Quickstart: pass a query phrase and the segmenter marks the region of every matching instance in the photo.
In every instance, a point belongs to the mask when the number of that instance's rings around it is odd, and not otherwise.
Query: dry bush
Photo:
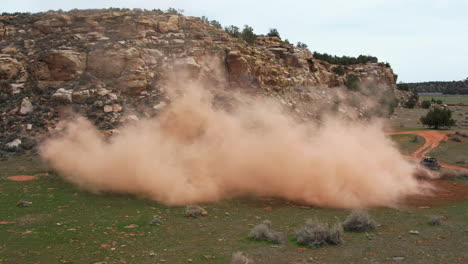
[[[311,247],[319,247],[329,245],[338,245],[343,243],[343,230],[342,225],[338,223],[330,228],[328,224],[319,222],[317,219],[311,219],[306,222],[305,226],[300,229],[296,231],[296,239],[298,243],[303,245],[307,245]]]
[[[254,263],[253,260],[248,257],[242,252],[235,252],[232,257],[231,264],[252,264]]]
[[[342,224],[344,230],[349,231],[362,232],[375,230],[376,228],[376,223],[374,222],[366,211],[365,211],[356,210],[351,212],[351,213]]]
[[[428,224],[433,226],[437,226],[442,224],[442,217],[438,216],[430,216],[428,220]]]
[[[284,237],[283,233],[279,232],[274,232],[271,228],[271,222],[267,220],[257,225],[250,231],[249,236],[249,238],[256,240],[263,241],[267,241],[271,242],[275,244],[280,244],[284,241]]]
[[[185,210],[185,214],[187,218],[188,217],[197,218],[201,216],[205,216],[208,215],[207,211],[203,208],[197,205],[188,205]]]

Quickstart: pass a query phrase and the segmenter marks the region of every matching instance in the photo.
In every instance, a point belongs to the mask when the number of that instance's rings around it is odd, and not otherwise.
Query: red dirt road
[[[448,133],[452,133],[455,131],[447,131],[425,130],[418,131],[413,131],[397,132],[391,133],[391,135],[400,134],[415,134],[425,138],[425,144],[421,147],[416,150],[411,156],[405,156],[408,158],[417,162],[421,160],[421,158],[434,149],[440,144],[440,142],[446,138]],[[468,171],[468,168],[458,166],[445,163],[438,161],[442,167],[464,171]]]

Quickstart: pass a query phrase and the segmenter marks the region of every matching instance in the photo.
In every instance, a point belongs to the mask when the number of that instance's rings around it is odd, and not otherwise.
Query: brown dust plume
[[[401,198],[423,192],[426,186],[413,177],[414,166],[404,160],[378,124],[352,122],[330,117],[325,119],[320,126],[310,122],[299,122],[284,112],[281,107],[270,99],[263,99],[237,94],[229,107],[215,107],[213,95],[205,89],[192,86],[171,97],[172,101],[157,118],[146,119],[123,126],[120,133],[107,140],[100,133],[89,121],[82,117],[67,121],[61,135],[52,138],[43,143],[40,150],[43,158],[66,179],[89,191],[125,193],[143,196],[168,205],[181,205],[212,201],[246,195],[279,197],[319,206],[350,208],[359,208],[373,206],[396,206]]]

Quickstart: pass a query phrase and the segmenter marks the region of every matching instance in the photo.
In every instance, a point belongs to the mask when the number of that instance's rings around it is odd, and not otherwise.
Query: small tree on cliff
[[[272,28],[267,35],[269,37],[277,37],[281,39],[280,35],[277,29],[276,28]]]
[[[253,28],[247,25],[245,25],[243,30],[241,34],[241,38],[246,41],[246,42],[250,44],[254,44],[255,40],[256,40],[256,36],[253,30]]]
[[[437,129],[444,127],[450,127],[455,125],[455,121],[452,117],[452,112],[450,109],[441,107],[434,107],[428,111],[427,115],[420,118],[421,123],[425,126],[426,126]]]

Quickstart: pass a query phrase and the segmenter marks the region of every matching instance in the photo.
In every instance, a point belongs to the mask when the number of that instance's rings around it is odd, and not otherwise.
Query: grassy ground
[[[400,107],[395,110],[394,116],[392,116],[390,120],[390,124],[394,129],[401,130],[421,129],[424,128],[420,122],[420,117],[426,115],[429,109],[424,109],[420,108],[410,109]],[[456,122],[456,129],[468,129],[468,107],[455,106],[448,108],[453,111],[452,117]]]
[[[431,99],[438,100],[442,100],[444,104],[463,104],[468,105],[468,95],[420,95],[420,98],[424,100],[428,100],[430,101]]]
[[[447,163],[456,165],[468,168],[468,138],[459,137],[461,140],[461,142],[457,142],[449,139],[444,142],[440,142],[442,143],[428,155],[435,157],[440,160]]]
[[[58,176],[53,174],[26,182],[15,182],[5,178],[12,175],[41,173],[47,169],[33,157],[18,157],[0,163],[0,221],[11,222],[0,224],[0,263],[228,263],[233,252],[242,251],[255,258],[255,263],[334,263],[393,263],[395,257],[403,257],[405,263],[466,263],[466,245],[468,200],[427,208],[373,209],[369,212],[380,225],[375,233],[345,233],[343,245],[314,249],[308,249],[295,244],[292,239],[294,230],[302,225],[306,219],[316,217],[331,224],[346,217],[350,211],[344,210],[307,207],[277,199],[263,199],[245,198],[202,205],[209,211],[209,216],[197,219],[184,218],[184,207],[167,207],[152,201],[125,195],[93,194],[82,191],[64,181]],[[290,238],[285,245],[276,246],[267,243],[252,241],[246,238],[252,226],[266,219],[272,220],[274,230],[286,232]],[[429,215],[445,216],[446,221],[440,226],[431,226],[426,223]],[[155,215],[164,221],[159,227],[148,224]],[[15,205],[20,199],[33,202],[31,206],[22,208]],[[410,229],[419,231],[419,235],[409,234]]]
[[[425,142],[425,140],[423,137],[411,134],[399,134],[395,135],[390,136],[394,142],[396,142],[399,148],[401,153],[405,155],[409,155],[415,152],[418,148],[423,146]]]

